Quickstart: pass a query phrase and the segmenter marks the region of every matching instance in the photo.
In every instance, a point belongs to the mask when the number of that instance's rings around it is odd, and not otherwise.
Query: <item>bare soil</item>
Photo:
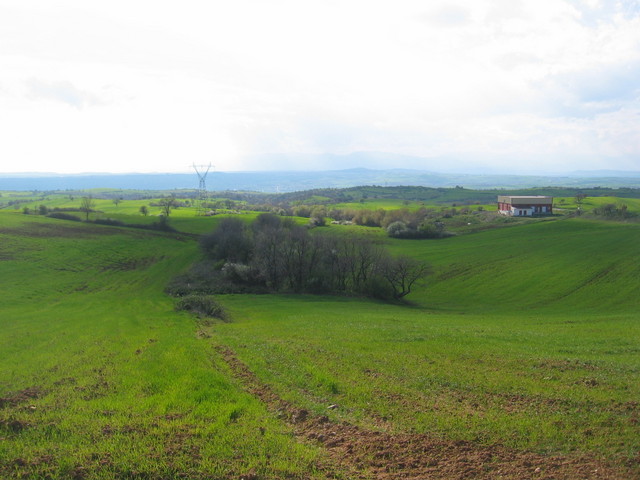
[[[247,390],[266,404],[269,410],[291,426],[296,435],[301,441],[314,443],[322,447],[326,453],[327,463],[317,466],[330,478],[336,477],[336,471],[341,471],[346,478],[363,479],[540,479],[550,480],[589,479],[625,480],[640,478],[640,456],[626,465],[613,465],[602,459],[584,455],[570,456],[548,456],[530,452],[513,450],[500,445],[485,446],[463,441],[449,441],[423,434],[394,434],[383,431],[373,431],[347,423],[336,423],[323,416],[315,415],[282,399],[267,385],[263,383],[238,359],[233,351],[226,347],[218,347],[218,352]]]
[[[31,387],[20,391],[12,392],[3,397],[0,397],[0,412],[5,409],[10,409],[8,415],[4,413],[0,416],[0,441],[3,440],[2,434],[6,433],[11,434],[18,434],[33,426],[30,422],[14,417],[12,409],[18,408],[23,408],[27,410],[32,410],[36,408],[29,403],[43,395],[43,391],[37,387]]]
[[[11,392],[4,397],[0,397],[0,408],[10,407],[14,407],[18,405],[40,397],[42,396],[43,392],[39,387],[31,387],[15,392]]]

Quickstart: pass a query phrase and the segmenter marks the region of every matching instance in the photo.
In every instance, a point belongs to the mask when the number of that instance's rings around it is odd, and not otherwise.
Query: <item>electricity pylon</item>
[[[209,171],[212,166],[210,162],[208,165],[196,165],[194,162],[193,167],[197,174],[199,179],[199,185],[195,200],[196,204],[196,215],[203,215],[207,198],[206,182],[206,177]]]

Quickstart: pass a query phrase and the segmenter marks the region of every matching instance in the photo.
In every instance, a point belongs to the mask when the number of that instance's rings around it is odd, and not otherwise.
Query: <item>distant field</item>
[[[640,418],[640,297],[640,225],[605,221],[556,218],[437,240],[390,240],[380,228],[332,225],[316,231],[320,234],[371,234],[393,251],[430,262],[433,274],[400,305],[361,298],[282,295],[230,295],[218,297],[228,310],[231,322],[200,322],[173,309],[174,300],[162,292],[167,282],[199,258],[194,234],[209,231],[221,217],[195,217],[190,209],[177,209],[170,223],[184,234],[101,226],[0,210],[0,350],[0,478],[106,479],[217,478],[224,479],[397,478],[415,461],[424,463],[421,478],[497,478],[500,471],[507,478],[640,478]],[[137,214],[134,200],[115,205],[106,199],[99,207],[109,216],[130,223],[153,220]],[[322,438],[333,430],[350,428],[344,438],[363,432],[374,440],[365,447]],[[327,426],[322,434],[304,435],[298,415]],[[432,446],[410,461],[401,455],[418,438]],[[384,435],[390,451],[374,450],[376,435]],[[442,453],[446,446],[458,452],[455,462]],[[509,458],[522,458],[517,470],[509,470]],[[294,417],[284,411],[294,405]],[[391,463],[398,471],[384,471]]]
[[[279,195],[250,192],[232,192],[236,195],[245,195],[255,203],[271,202],[278,204],[283,202],[302,203],[306,205],[327,204],[331,208],[366,209],[387,209],[408,208],[412,210],[421,208],[466,207],[476,210],[479,206],[486,210],[496,210],[496,198],[498,194],[531,195],[550,195],[554,197],[555,208],[570,210],[576,209],[575,195],[580,192],[585,192],[587,196],[583,203],[583,209],[587,211],[593,208],[607,203],[626,204],[632,212],[640,212],[640,188],[626,188],[619,190],[608,188],[589,188],[585,189],[550,187],[527,190],[478,190],[455,188],[430,188],[405,186],[407,187],[360,187],[348,189],[331,189],[326,191],[327,195],[299,192]],[[93,195],[97,204],[97,209],[109,214],[119,214],[138,215],[140,206],[149,206],[149,215],[157,215],[161,213],[160,207],[154,207],[149,204],[156,201],[161,197],[171,194],[193,196],[193,190],[157,191],[104,189],[68,192],[64,191],[42,192],[16,191],[0,191],[0,208],[19,209],[24,207],[35,208],[43,204],[51,207],[68,208],[78,207],[83,195]],[[209,201],[224,200],[223,193],[212,193]],[[181,208],[178,216],[191,215],[192,208]],[[111,199],[119,197],[125,198],[117,207]],[[133,199],[142,196],[155,196],[151,199]],[[335,198],[347,198],[352,200],[339,202]]]
[[[447,207],[455,206],[459,208],[467,207],[474,211],[480,207],[485,210],[497,210],[497,204],[472,204],[468,205],[460,203],[454,202],[444,205],[441,203],[431,203],[427,201],[410,201],[395,199],[367,199],[360,202],[356,202],[340,203],[332,205],[332,208],[353,209],[368,209],[372,210],[381,209],[390,210],[395,209],[406,208],[410,210],[417,210],[421,208],[431,208],[440,209],[446,206]]]
[[[338,203],[331,206],[334,208],[359,209],[369,209],[374,210],[382,208],[383,209],[392,209],[407,208],[412,210],[416,210],[422,206],[426,206],[424,202],[417,202],[405,201],[398,199],[386,199],[382,200],[372,199],[367,199],[359,202],[354,202]]]
[[[617,206],[626,205],[630,212],[640,213],[640,199],[634,198],[623,198],[607,196],[600,197],[588,197],[583,200],[581,205],[580,205],[583,211],[588,212],[598,207],[608,204],[612,204]],[[575,197],[560,197],[554,199],[554,206],[561,209],[567,209],[572,211],[576,210],[578,206]]]

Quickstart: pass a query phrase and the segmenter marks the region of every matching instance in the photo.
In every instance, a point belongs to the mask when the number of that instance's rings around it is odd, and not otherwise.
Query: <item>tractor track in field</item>
[[[284,400],[267,385],[260,381],[250,369],[227,346],[216,346],[217,351],[246,390],[265,404],[269,410],[290,426],[299,440],[321,446],[326,453],[327,462],[317,466],[328,478],[373,479],[389,480],[394,479],[499,479],[566,480],[579,479],[626,480],[640,477],[640,457],[627,465],[617,466],[611,465],[600,459],[587,456],[549,456],[511,449],[499,445],[484,446],[465,441],[449,441],[422,434],[398,434],[369,430],[345,422],[336,423],[323,416],[315,415]]]

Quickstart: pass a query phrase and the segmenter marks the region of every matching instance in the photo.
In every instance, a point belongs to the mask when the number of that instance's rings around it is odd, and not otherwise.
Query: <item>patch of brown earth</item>
[[[113,386],[102,376],[98,376],[93,384],[85,386],[78,386],[74,387],[74,391],[78,393],[83,400],[88,401],[104,397],[113,392]]]
[[[221,346],[216,349],[236,376],[250,393],[258,398],[281,419],[291,425],[297,437],[305,441],[319,444],[324,448],[331,462],[353,479],[524,479],[621,479],[640,478],[640,458],[626,466],[613,466],[600,459],[584,456],[577,457],[549,456],[509,449],[500,445],[483,446],[463,441],[448,441],[421,434],[392,434],[381,431],[371,431],[351,424],[331,422],[326,416],[317,416],[282,399],[268,386],[259,381],[246,365],[241,362],[229,348]],[[330,475],[331,467],[320,465]]]
[[[576,360],[572,360],[566,359],[562,360],[552,359],[546,359],[534,364],[534,368],[543,369],[552,369],[562,371],[587,370],[600,370],[600,367],[595,363]]]
[[[7,394],[5,397],[0,397],[0,408],[10,407],[14,407],[20,404],[25,403],[38,398],[42,396],[43,392],[39,387],[30,387],[23,390]]]
[[[9,419],[0,419],[0,431],[4,430],[11,433],[17,434],[30,427],[31,427],[31,424],[22,420],[11,418]]]

